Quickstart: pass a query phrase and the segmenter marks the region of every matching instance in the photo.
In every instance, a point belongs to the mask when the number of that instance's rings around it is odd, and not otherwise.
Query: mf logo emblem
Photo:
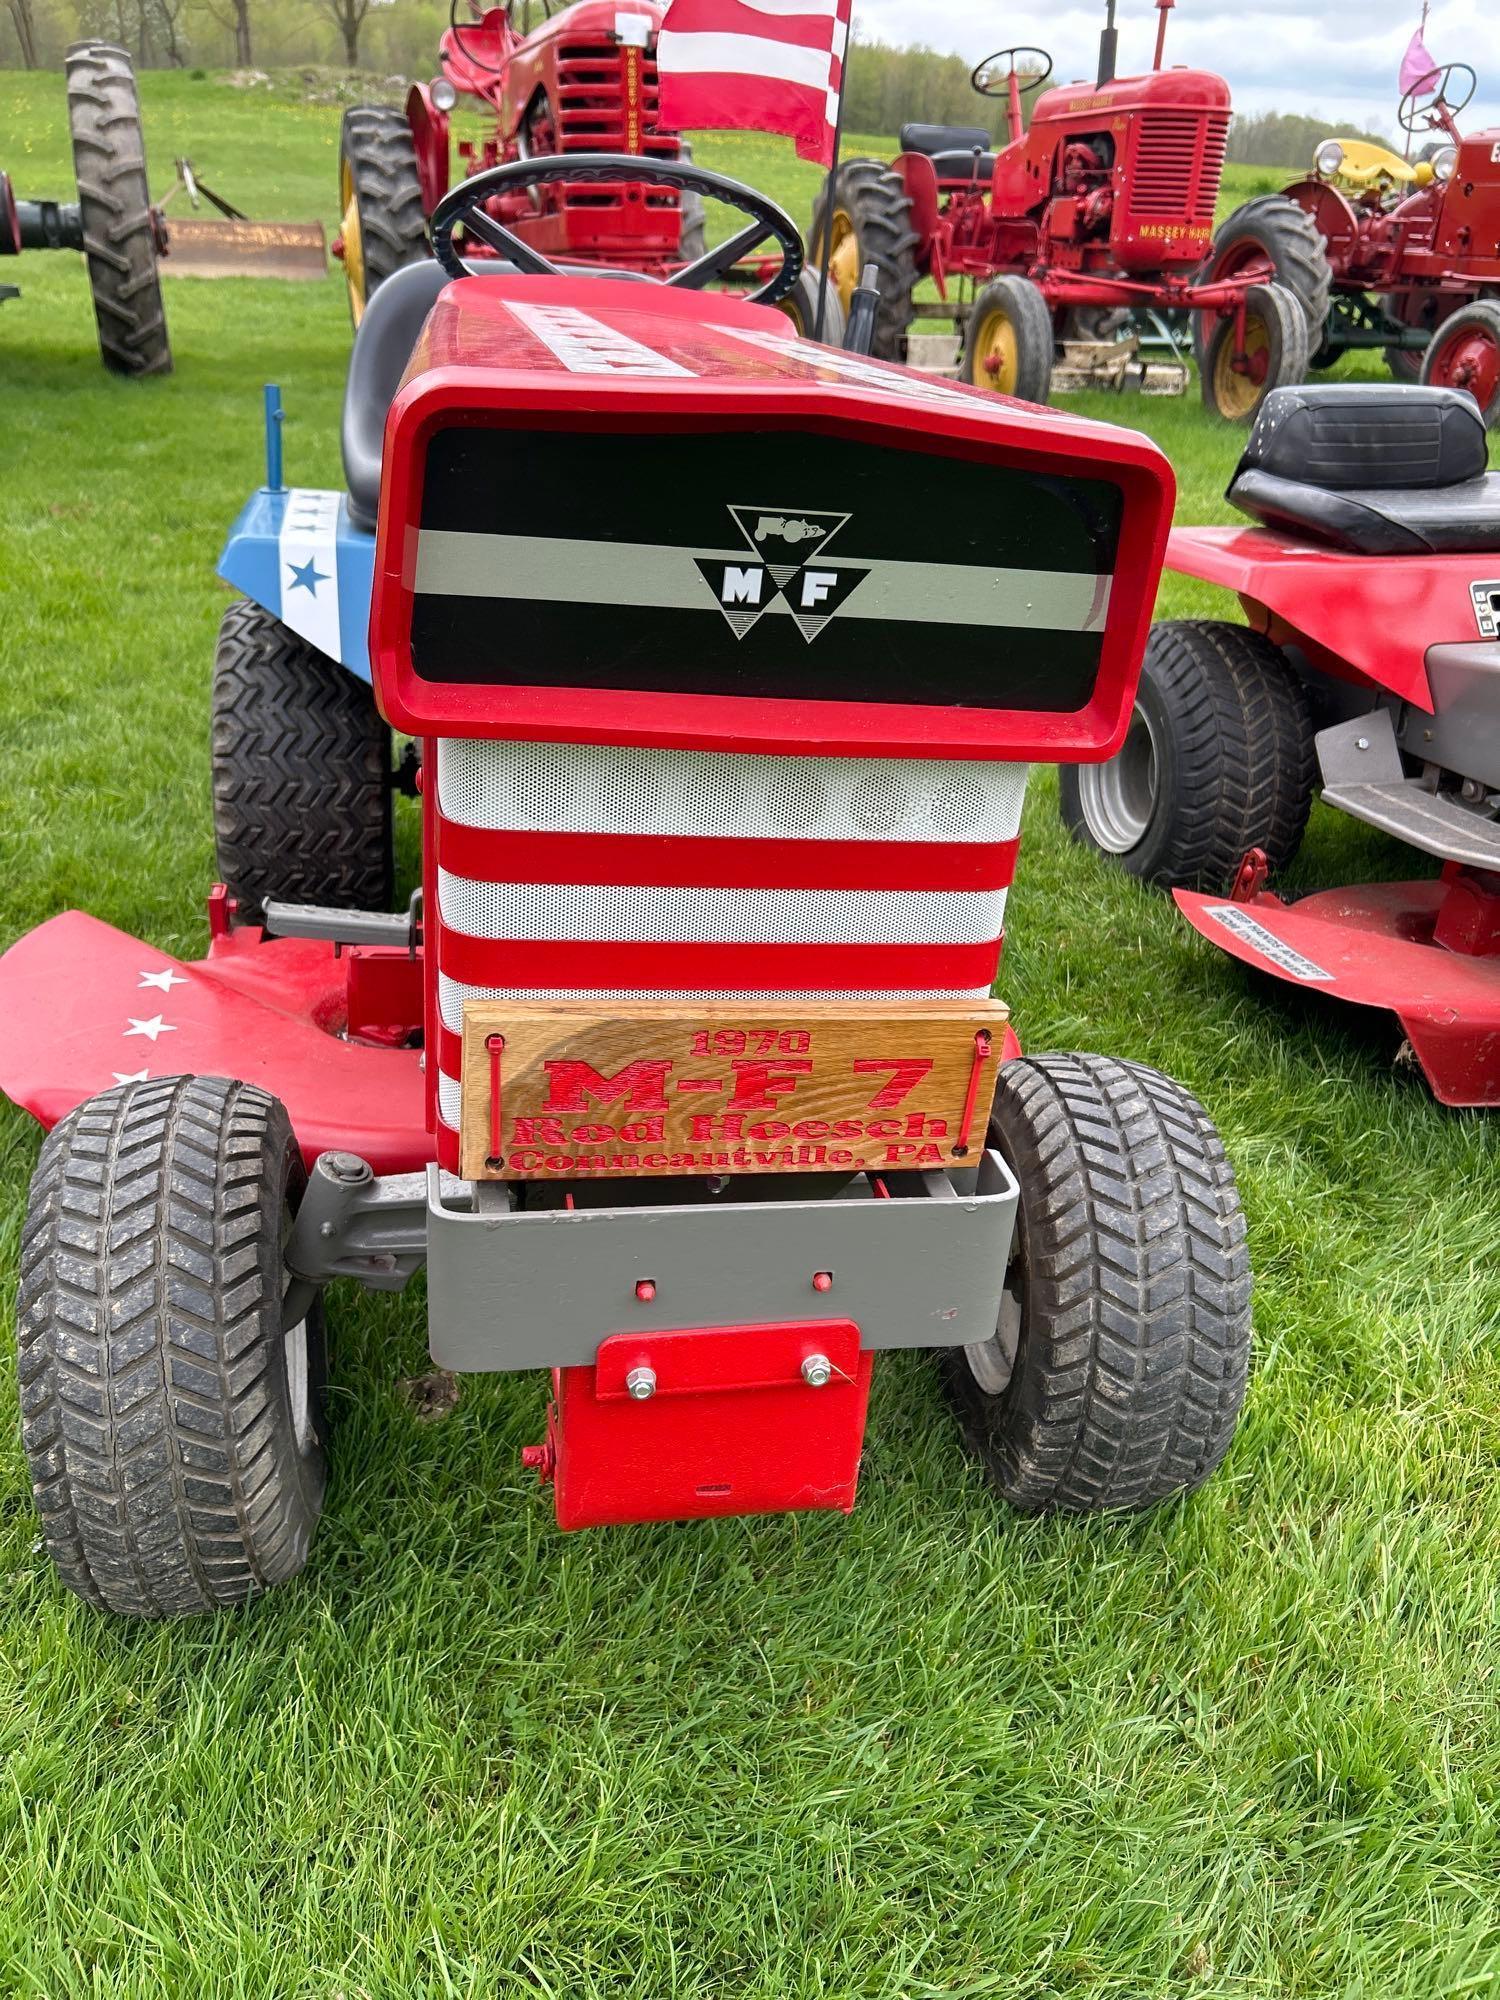
[[[869,569],[826,560],[828,546],[851,517],[847,514],[735,506],[728,509],[747,548],[747,558],[698,557],[697,566],[736,637],[741,639],[778,599],[784,602],[804,640],[811,643],[869,573]]]

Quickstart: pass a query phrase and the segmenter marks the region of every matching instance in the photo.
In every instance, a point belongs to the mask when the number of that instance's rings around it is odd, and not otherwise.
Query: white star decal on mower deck
[[[176,1031],[174,1024],[165,1023],[164,1018],[159,1014],[147,1019],[137,1019],[133,1017],[127,1017],[129,1024],[124,1033],[126,1039],[135,1036],[143,1036],[154,1043],[161,1034]]]
[[[140,988],[154,988],[169,992],[174,985],[187,983],[184,975],[170,966],[157,971],[142,971],[139,975]]]
[[[149,1080],[149,1070],[143,1068],[141,1071],[132,1073],[112,1072],[116,1084],[121,1085]]]

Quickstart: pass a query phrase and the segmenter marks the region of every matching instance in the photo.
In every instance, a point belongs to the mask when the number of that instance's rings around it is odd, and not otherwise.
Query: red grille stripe
[[[619,941],[482,940],[444,927],[439,936],[439,962],[442,972],[465,985],[565,989],[674,989],[711,995],[727,988],[749,991],[974,988],[992,984],[998,970],[1001,938],[975,944],[751,943]]]
[[[1013,880],[1019,840],[978,843],[783,840],[532,831],[490,831],[439,821],[439,860],[449,873],[471,881],[589,886],[843,890],[984,891],[1008,887]]]

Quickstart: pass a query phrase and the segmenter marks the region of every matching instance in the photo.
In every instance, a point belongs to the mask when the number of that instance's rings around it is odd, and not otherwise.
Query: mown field
[[[1005,1513],[963,1456],[928,1363],[915,1354],[881,1364],[857,1514],[559,1536],[516,1453],[541,1431],[540,1379],[472,1380],[445,1421],[421,1423],[397,1387],[424,1367],[423,1298],[333,1297],[336,1463],[327,1516],[304,1579],[237,1616],[159,1629],[106,1624],[61,1592],[41,1555],[18,1443],[7,1341],[0,1422],[0,1993],[33,1996],[693,1996],[693,2000],[1058,1996],[1447,2000],[1500,1993],[1500,1395],[1500,1162],[1494,1121],[1439,1110],[1382,1027],[1260,987],[1182,926],[1168,906],[1068,846],[1049,772],[1032,785],[1002,984],[1028,1046],[1118,1051],[1182,1076],[1219,1118],[1242,1182],[1257,1275],[1257,1358],[1239,1442],[1202,1494],[1143,1519],[1024,1521]],[[202,951],[211,868],[206,700],[215,627],[227,599],[212,570],[227,524],[260,475],[260,383],[282,383],[291,478],[337,485],[336,420],[349,334],[341,285],[168,283],[177,373],[139,385],[102,375],[78,261],[27,256],[0,329],[0,943],[72,904],[185,956]],[[143,86],[155,184],[181,151],[253,215],[334,218],[338,112],[186,77],[149,77]],[[1237,442],[1189,399],[1085,404],[1152,431],[1179,466],[1182,519],[1218,519]],[[60,84],[0,76],[0,159],[24,194],[69,192]],[[1294,888],[1405,872],[1410,856],[1318,807]],[[8,1318],[35,1126],[0,1115],[0,1304]],[[817,176],[772,142],[703,141],[698,155],[807,210]],[[1209,609],[1209,593],[1169,580],[1163,610]]]

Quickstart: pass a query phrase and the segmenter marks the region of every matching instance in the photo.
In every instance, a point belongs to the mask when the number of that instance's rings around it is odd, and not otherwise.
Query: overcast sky
[[[1168,19],[1167,61],[1215,70],[1230,82],[1236,109],[1322,112],[1334,123],[1365,124],[1394,132],[1398,68],[1408,40],[1421,19],[1421,0],[1178,0]],[[998,46],[1030,38],[1053,54],[1055,76],[1064,81],[1094,75],[1104,2],[1030,0],[996,7],[993,0],[928,0],[917,10],[906,0],[853,0],[856,28],[870,38],[899,44],[918,41],[976,62]],[[1461,122],[1466,131],[1500,123],[1500,0],[1435,0],[1429,19],[1426,44],[1436,62],[1467,61],[1479,75],[1479,92]],[[1158,16],[1153,0],[1117,0],[1121,75],[1149,68]]]

